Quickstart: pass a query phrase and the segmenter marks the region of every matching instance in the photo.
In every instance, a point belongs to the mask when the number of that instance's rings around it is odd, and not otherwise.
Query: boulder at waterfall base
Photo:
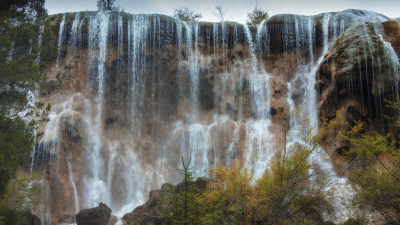
[[[106,205],[102,203],[100,203],[98,207],[87,209],[81,211],[76,215],[76,219],[77,225],[108,225],[110,220],[111,214],[111,209]]]
[[[130,213],[125,214],[122,219],[125,225],[142,225],[153,224],[158,225],[165,224],[169,224],[170,222],[168,218],[163,217],[162,213],[166,211],[170,206],[161,201],[166,198],[172,192],[164,187],[169,184],[163,184],[161,189],[154,190],[150,191],[149,200],[144,204],[136,208]],[[205,189],[215,182],[213,179],[204,177],[198,177],[195,182],[194,185],[201,189]],[[184,189],[184,182],[182,182],[172,187],[176,193],[182,192]]]

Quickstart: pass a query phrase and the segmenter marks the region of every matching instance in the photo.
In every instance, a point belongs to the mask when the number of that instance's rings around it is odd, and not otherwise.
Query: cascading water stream
[[[309,46],[308,53],[310,57],[308,65],[300,65],[292,81],[287,84],[288,93],[287,102],[291,112],[295,112],[290,119],[290,128],[288,137],[287,148],[296,143],[302,143],[301,134],[301,128],[299,120],[308,120],[310,128],[316,132],[318,128],[318,116],[317,99],[315,85],[315,75],[324,57],[328,51],[329,43],[329,27],[333,26],[333,40],[335,40],[346,28],[342,19],[342,14],[337,14],[333,16],[330,14],[324,14],[321,20],[322,28],[322,37],[323,43],[320,56],[314,63],[313,57],[314,53],[313,45],[314,39],[313,21],[314,17],[298,17],[303,21],[295,22],[295,26],[300,28],[296,29],[296,46],[302,46],[302,44],[298,44],[299,37],[303,36],[308,37],[307,45]],[[346,218],[350,215],[345,205],[349,202],[342,202],[342,199],[350,199],[354,192],[348,183],[346,178],[339,178],[334,171],[332,164],[326,161],[326,154],[321,147],[315,151],[311,157],[313,161],[317,161],[321,168],[329,174],[329,188],[333,188],[337,197],[335,200],[336,216],[341,219]],[[296,106],[292,99],[293,91],[293,85],[296,80],[301,80],[305,85],[305,96],[301,105],[301,112],[296,116]],[[364,18],[352,18],[350,24],[365,23]],[[383,19],[373,17],[373,21]],[[291,42],[286,41],[287,45]],[[345,25],[349,26],[349,22]],[[290,28],[285,29],[290,31]],[[305,25],[299,26],[301,24]]]
[[[198,97],[198,89],[199,75],[198,60],[199,62],[198,55],[199,57],[198,48],[198,24],[197,22],[193,22],[188,25],[185,23],[187,41],[186,42],[187,47],[189,55],[188,66],[189,67],[190,85],[191,98],[194,110],[195,112],[199,104],[198,103],[197,99]],[[192,43],[192,39],[194,39],[194,43]]]
[[[88,126],[88,128],[92,142],[88,152],[90,161],[89,163],[92,175],[86,183],[88,207],[93,207],[99,204],[102,200],[106,202],[110,202],[109,191],[108,191],[104,176],[105,173],[104,168],[104,160],[102,156],[102,141],[101,137],[102,127],[102,112],[104,103],[103,103],[105,91],[106,61],[107,54],[108,36],[109,22],[110,14],[106,11],[99,11],[90,18],[89,31],[89,51],[94,59],[94,63],[96,67],[96,79],[97,85],[93,87],[97,92],[95,98],[96,106],[96,116],[94,122],[95,125]],[[94,124],[89,121],[88,124]]]
[[[70,159],[68,157],[66,160],[67,162],[69,174],[70,181],[73,188],[74,200],[75,206],[74,204],[75,212],[76,213],[78,213],[80,209],[79,206],[78,192],[77,191],[74,179],[72,172]]]
[[[247,121],[246,126],[247,135],[246,138],[246,145],[247,151],[244,156],[246,169],[247,167],[256,179],[257,178],[261,177],[264,172],[266,167],[275,153],[271,144],[272,136],[273,136],[269,130],[271,123],[269,111],[270,109],[269,75],[265,70],[263,66],[259,65],[257,57],[255,53],[255,49],[252,38],[252,35],[248,26],[244,25],[245,36],[249,46],[251,69],[249,78],[250,88],[252,95],[252,105],[256,114],[256,119]],[[263,28],[264,22],[261,25],[257,27],[257,36],[261,38],[261,33]],[[257,46],[260,46],[261,39],[258,40]],[[263,30],[267,32],[267,29]]]
[[[393,93],[393,99],[395,99],[397,94],[398,95],[399,95],[398,88],[398,77],[400,66],[400,61],[398,56],[392,45],[383,38],[381,28],[375,24],[374,29],[375,32],[378,36],[384,47],[384,60],[389,63],[387,64],[392,65],[392,66],[388,72],[389,72],[389,79],[393,80],[394,84]]]
[[[44,29],[44,25],[41,25],[40,30],[39,36],[38,39],[38,49],[41,49],[42,45],[42,36]],[[41,55],[40,51],[38,51],[36,60],[34,61],[37,63],[41,62],[40,61],[41,56],[40,53]]]
[[[80,23],[82,22],[81,19],[81,13],[79,12],[77,12],[74,19],[71,30],[71,36],[69,44],[72,48],[72,54],[76,53],[75,52],[75,48],[77,47],[80,33],[79,31]]]
[[[58,37],[58,42],[57,46],[59,54],[61,51],[62,47],[64,38],[66,33],[64,30],[65,30],[65,21],[67,14],[63,14],[62,19],[60,23]],[[60,59],[60,54],[57,57],[57,67],[58,67]]]
[[[322,24],[322,33],[323,44],[320,57],[314,62],[313,56],[314,54],[313,44],[314,32],[313,28],[314,18],[312,17],[299,17],[300,21],[295,24],[303,24],[296,34],[295,36],[307,38],[305,46],[308,46],[308,54],[310,57],[308,65],[299,65],[298,70],[293,80],[295,81],[300,79],[305,86],[305,95],[299,111],[296,108],[292,98],[292,82],[288,82],[287,86],[288,92],[287,102],[292,115],[290,118],[290,128],[287,139],[286,148],[288,149],[296,143],[303,143],[302,136],[304,121],[308,121],[306,124],[311,128],[313,133],[317,132],[318,128],[318,116],[317,99],[315,85],[316,80],[315,79],[316,72],[324,57],[328,49],[329,22],[331,18],[331,14],[324,14],[321,24]],[[349,214],[344,204],[342,199],[349,199],[353,192],[349,184],[347,184],[347,179],[337,177],[332,165],[324,159],[327,158],[326,154],[322,148],[319,148],[311,155],[310,160],[318,163],[324,171],[328,172],[328,189],[334,188],[337,198],[334,203],[336,207],[336,215],[338,219],[348,218]],[[298,50],[299,51],[303,50],[302,47]]]
[[[131,34],[128,38],[131,43],[127,43],[131,46],[131,51],[127,53],[130,54],[131,76],[131,95],[132,115],[133,127],[141,127],[140,123],[142,120],[142,111],[144,107],[144,97],[146,77],[145,75],[146,69],[146,58],[142,56],[144,56],[146,52],[147,46],[148,22],[149,24],[148,16],[142,15],[135,15],[130,22],[131,28]],[[139,136],[141,130],[139,128]]]
[[[121,11],[118,16],[118,53],[120,58],[123,57],[123,46],[124,38],[123,25],[123,21]]]

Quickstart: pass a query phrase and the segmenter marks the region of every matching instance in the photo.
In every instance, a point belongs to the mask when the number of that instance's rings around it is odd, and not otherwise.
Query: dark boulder
[[[76,215],[76,219],[77,225],[108,225],[110,220],[111,214],[111,209],[106,205],[102,203],[100,203],[98,207],[87,209],[81,211]]]
[[[30,213],[26,213],[25,215],[27,222],[28,225],[39,225],[41,224],[41,220],[36,216]]]
[[[149,196],[149,200],[144,204],[136,208],[130,213],[124,215],[122,219],[125,225],[139,225],[156,224],[154,225],[169,224],[171,221],[167,218],[163,217],[162,213],[167,210],[170,206],[161,201],[166,198],[170,193],[171,195],[171,190],[164,187],[168,184],[163,184],[161,189],[151,191]],[[203,177],[198,177],[194,184],[199,188],[202,189],[210,188],[215,181],[214,179]],[[184,190],[184,183],[182,182],[175,186],[172,185],[174,193],[178,193]]]

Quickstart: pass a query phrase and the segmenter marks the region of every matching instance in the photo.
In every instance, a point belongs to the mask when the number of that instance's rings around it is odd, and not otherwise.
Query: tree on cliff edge
[[[263,20],[267,19],[269,16],[267,12],[261,9],[263,8],[259,7],[255,7],[253,11],[250,13],[248,13],[248,22],[246,22],[250,25],[256,25],[260,24]]]
[[[216,7],[215,5],[215,11],[213,12],[214,16],[218,17],[217,18],[220,22],[224,22],[225,20],[226,10],[224,8],[223,9],[221,5],[217,5]]]
[[[186,7],[183,7],[179,9],[175,9],[174,16],[174,17],[186,22],[193,21],[197,21],[200,17],[201,19],[202,15],[193,11]]]

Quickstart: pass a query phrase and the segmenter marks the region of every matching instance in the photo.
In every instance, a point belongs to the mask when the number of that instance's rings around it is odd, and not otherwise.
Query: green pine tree
[[[182,156],[182,163],[183,169],[179,169],[179,173],[183,175],[184,177],[180,191],[179,185],[176,189],[172,185],[168,185],[164,187],[172,193],[166,197],[163,202],[171,207],[164,212],[163,211],[163,216],[170,219],[172,224],[200,224],[200,211],[201,207],[199,198],[205,190],[199,189],[195,183],[193,175],[189,167],[191,160],[190,158],[187,164],[184,163],[184,161]]]

